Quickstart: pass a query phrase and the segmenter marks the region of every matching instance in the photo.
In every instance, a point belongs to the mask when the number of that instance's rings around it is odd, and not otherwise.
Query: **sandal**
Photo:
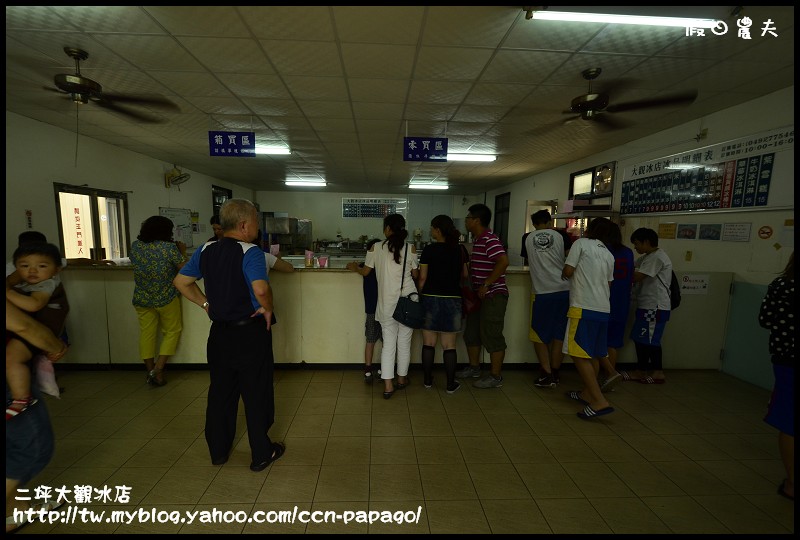
[[[394,390],[390,391],[384,391],[383,394],[383,398],[388,400],[389,399],[391,398],[394,393]]]
[[[37,521],[39,518],[39,512],[43,510],[46,512],[50,512],[55,510],[62,506],[67,501],[63,500],[60,501],[50,500],[46,502],[36,503],[30,504],[30,508],[34,510],[33,515],[33,521]],[[17,532],[31,521],[28,520],[29,513],[27,511],[23,511],[21,521],[17,523],[14,519],[13,515],[6,518],[6,527],[13,526],[13,528],[6,530],[6,534],[12,534]]]
[[[655,379],[652,377],[648,376],[646,377],[638,380],[639,383],[644,384],[663,384],[665,383],[665,379]]]
[[[570,391],[565,393],[566,396],[571,399],[579,402],[587,406],[589,405],[589,402],[588,402],[581,398],[580,393],[580,391]]]
[[[395,383],[395,389],[397,390],[401,390],[405,388],[410,385],[410,378],[406,377],[406,379],[405,383],[401,383],[399,382]]]
[[[620,371],[619,373],[624,381],[638,381],[641,379],[633,377],[626,371]]]

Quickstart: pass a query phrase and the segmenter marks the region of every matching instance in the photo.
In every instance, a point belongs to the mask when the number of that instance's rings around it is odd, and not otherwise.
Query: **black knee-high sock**
[[[642,343],[635,342],[635,347],[637,359],[637,367],[640,371],[644,372],[648,371],[649,367],[650,352],[651,348],[650,346]]]
[[[424,377],[425,382],[430,382],[432,379],[432,374],[434,362],[435,354],[435,347],[423,345],[422,350],[421,362],[423,367]]]
[[[447,384],[447,388],[451,390],[455,384],[455,376],[457,364],[457,353],[456,349],[451,349],[443,351],[443,360],[446,372]]]
[[[662,347],[660,346],[650,345],[650,357],[652,361],[653,370],[658,371],[662,371]]]

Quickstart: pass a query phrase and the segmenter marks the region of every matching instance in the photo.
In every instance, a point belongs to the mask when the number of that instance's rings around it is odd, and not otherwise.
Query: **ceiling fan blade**
[[[178,106],[168,99],[162,96],[154,94],[116,94],[104,92],[96,96],[98,99],[112,102],[134,104],[171,111],[179,112],[180,110]]]
[[[607,106],[605,110],[612,113],[629,111],[668,106],[689,105],[697,98],[697,91],[694,90],[685,92],[654,98],[625,102],[614,105]]]
[[[624,129],[633,125],[632,123],[613,117],[605,113],[600,113],[592,117],[592,121],[605,130],[611,130]]]
[[[121,114],[138,121],[148,123],[160,123],[165,121],[163,118],[127,109],[117,104],[101,99],[93,99],[93,102],[99,106],[114,112]]]
[[[641,84],[641,80],[632,78],[620,78],[612,80],[599,82],[595,82],[592,92],[601,94],[612,95],[619,93],[627,89],[634,88]]]

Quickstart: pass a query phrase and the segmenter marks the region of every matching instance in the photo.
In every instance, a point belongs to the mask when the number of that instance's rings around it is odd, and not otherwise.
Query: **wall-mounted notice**
[[[696,239],[697,235],[697,230],[698,226],[695,222],[695,224],[679,224],[677,228],[677,239]]]
[[[658,238],[663,239],[673,239],[676,237],[677,225],[676,223],[660,223],[658,226]]]
[[[699,229],[699,233],[698,238],[701,240],[720,240],[721,234],[722,224],[700,224]]]
[[[749,242],[751,233],[752,223],[726,223],[722,225],[721,239],[722,241],[745,242]]]
[[[680,284],[681,294],[704,295],[708,294],[709,282],[709,275],[685,275],[680,280]]]
[[[163,207],[159,207],[159,214],[168,218],[172,221],[174,226],[173,231],[173,239],[184,243],[188,249],[193,247],[191,212],[189,209],[184,209]]]
[[[792,174],[794,156],[783,151],[793,151],[794,126],[789,126],[751,136],[646,161],[624,165],[620,207],[621,214],[630,214],[756,207],[785,205],[793,199],[793,182],[772,186],[773,174]],[[778,189],[779,193],[770,201],[770,190]]]

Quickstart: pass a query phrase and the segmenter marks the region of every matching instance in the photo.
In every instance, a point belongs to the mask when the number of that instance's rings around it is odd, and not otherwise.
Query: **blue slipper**
[[[611,406],[595,411],[590,405],[586,405],[582,412],[576,413],[579,418],[584,419],[589,419],[597,416],[601,416],[609,414],[614,412],[614,410]]]
[[[587,406],[589,405],[589,402],[588,402],[584,400],[580,397],[580,391],[570,391],[565,393],[566,396],[571,399],[579,402]]]

